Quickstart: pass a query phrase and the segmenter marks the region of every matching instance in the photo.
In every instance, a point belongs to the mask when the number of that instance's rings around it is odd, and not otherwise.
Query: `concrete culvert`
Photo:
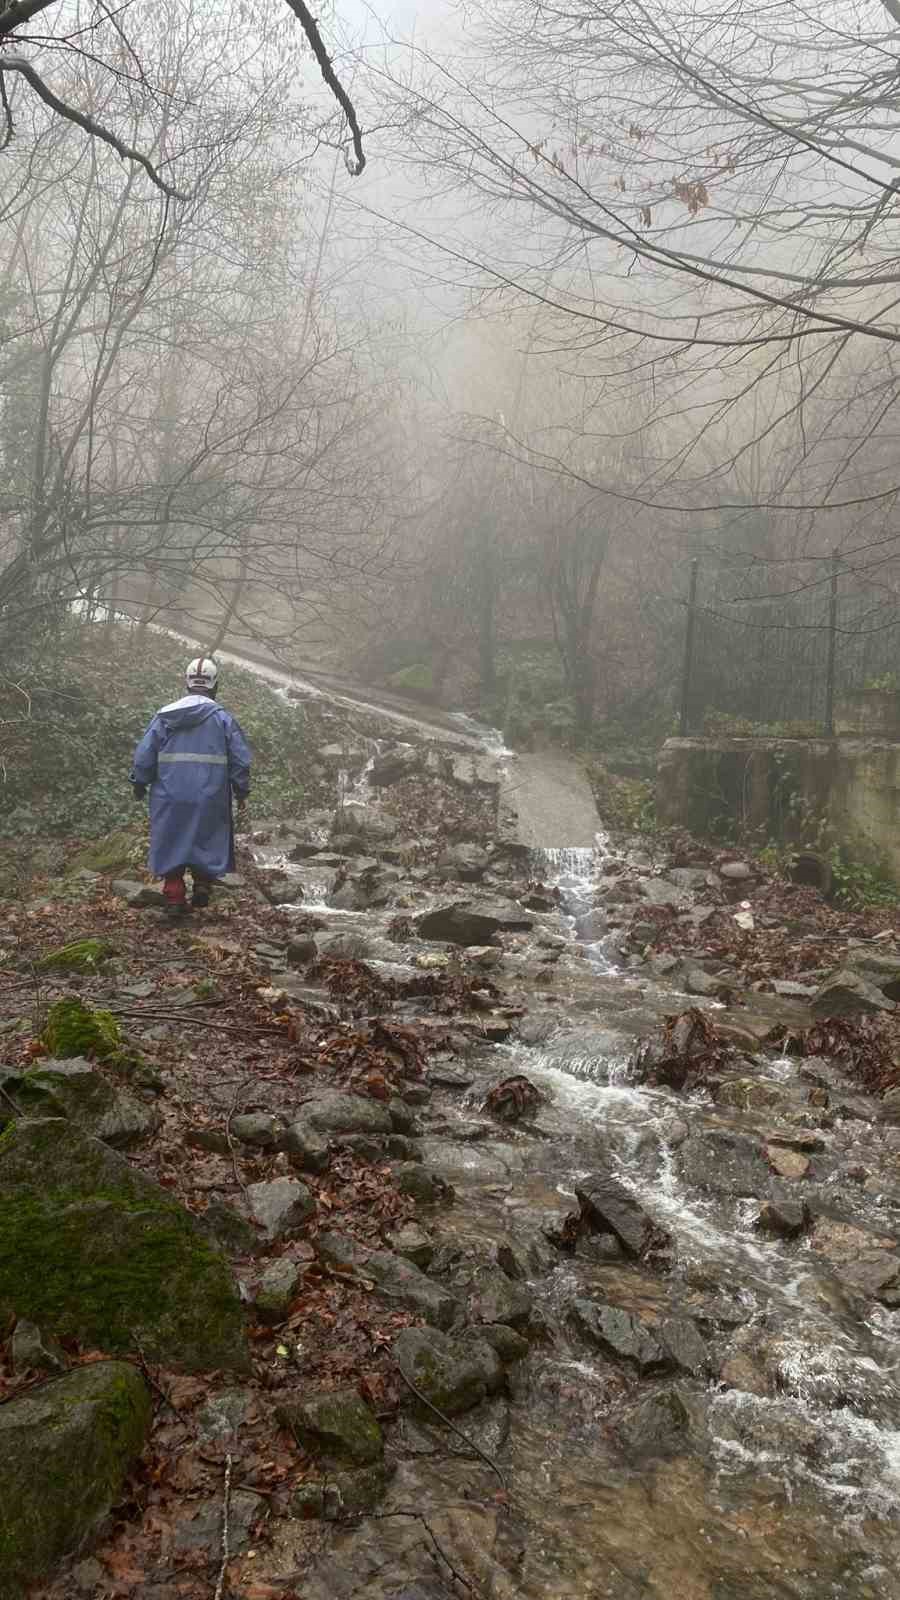
[[[825,897],[830,894],[832,886],[832,870],[828,860],[816,852],[808,851],[798,851],[793,855],[789,870],[789,878],[792,883],[817,888]]]

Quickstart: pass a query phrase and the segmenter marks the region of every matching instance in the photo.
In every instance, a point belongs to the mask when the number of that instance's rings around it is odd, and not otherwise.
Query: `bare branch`
[[[324,80],[344,112],[351,132],[356,160],[355,167],[348,159],[347,164],[351,175],[357,176],[363,171],[366,161],[362,143],[362,135],[354,107],[347,93],[337,78],[315,20],[302,0],[287,0],[288,5],[300,22],[318,63]]]
[[[10,72],[18,72],[44,103],[58,115],[83,129],[87,134],[108,144],[122,159],[136,162],[146,171],[154,185],[170,199],[187,200],[189,196],[177,190],[166,182],[146,156],[126,144],[88,115],[58,98],[28,61],[16,56],[0,55],[0,76]]]

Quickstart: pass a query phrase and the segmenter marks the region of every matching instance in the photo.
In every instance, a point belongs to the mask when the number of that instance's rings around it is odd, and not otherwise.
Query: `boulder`
[[[753,875],[752,870],[749,864],[743,861],[730,861],[722,864],[719,869],[719,875],[726,880],[734,882],[747,882]]]
[[[91,1363],[8,1401],[0,1409],[0,1595],[5,1600],[19,1600],[27,1587],[50,1573],[63,1558],[78,1551],[121,1496],[129,1472],[143,1448],[150,1429],[153,1408],[149,1390],[138,1370],[128,1363],[112,1361]]]
[[[365,1466],[380,1460],[383,1453],[383,1442],[381,1429],[374,1414],[354,1388],[344,1388],[310,1395],[282,1402],[277,1409],[278,1420],[290,1430],[307,1451],[336,1464]]]
[[[291,939],[286,948],[286,958],[288,966],[295,967],[307,965],[316,960],[318,953],[316,942],[311,934],[298,934]]]
[[[131,908],[138,909],[150,907],[164,908],[166,904],[165,896],[158,890],[134,880],[116,879],[110,885],[113,896],[124,900]]]
[[[0,1138],[0,1303],[50,1333],[108,1352],[141,1350],[148,1359],[189,1371],[223,1370],[246,1371],[249,1365],[240,1300],[226,1262],[206,1238],[198,1221],[165,1191],[104,1144],[85,1135],[65,1121],[55,1119],[13,1123]]]
[[[809,1158],[800,1152],[774,1144],[767,1145],[766,1152],[771,1170],[785,1180],[793,1180],[805,1178],[809,1174],[810,1168]]]
[[[424,939],[445,941],[465,946],[483,946],[498,932],[530,931],[534,924],[534,918],[511,901],[487,900],[475,902],[462,901],[433,910],[419,919],[418,933]]]
[[[679,1316],[663,1320],[653,1331],[663,1351],[670,1359],[671,1365],[694,1377],[709,1370],[710,1359],[706,1344],[692,1318]]]
[[[248,1185],[247,1198],[253,1220],[261,1226],[269,1243],[289,1237],[297,1232],[315,1211],[315,1201],[308,1188],[299,1180],[285,1177]]]
[[[402,1225],[387,1238],[392,1252],[411,1262],[420,1269],[426,1269],[434,1256],[434,1243],[428,1234],[412,1220]]]
[[[421,749],[404,745],[379,754],[374,761],[368,775],[370,784],[374,787],[389,787],[417,773],[422,766],[423,756]]]
[[[478,1335],[494,1349],[503,1363],[508,1364],[521,1360],[529,1353],[530,1347],[528,1340],[521,1333],[506,1325],[493,1323],[479,1326]]]
[[[401,1162],[392,1168],[399,1192],[410,1196],[418,1205],[431,1206],[451,1204],[455,1197],[455,1192],[452,1187],[440,1174],[425,1167],[419,1162]]]
[[[282,1257],[266,1268],[257,1287],[254,1299],[256,1313],[261,1323],[272,1325],[282,1322],[288,1315],[303,1277],[303,1269],[301,1265],[287,1257]]]
[[[499,1268],[486,1267],[479,1270],[470,1286],[468,1308],[470,1320],[475,1323],[504,1324],[516,1329],[525,1326],[530,1319],[533,1307],[532,1294],[520,1283],[514,1282]]]
[[[84,1131],[117,1148],[127,1148],[150,1136],[160,1126],[159,1114],[125,1091],[114,1087],[84,1057],[62,1060],[46,1059],[24,1073],[4,1078],[4,1096],[13,1099],[25,1115],[41,1117],[67,1117]]]
[[[767,1078],[738,1077],[725,1079],[713,1089],[716,1104],[742,1111],[760,1111],[776,1109],[796,1108],[797,1100],[784,1085]]]
[[[802,1232],[806,1224],[806,1211],[804,1205],[791,1201],[776,1198],[762,1203],[755,1226],[762,1231],[785,1237],[793,1237]]]
[[[282,1130],[280,1120],[269,1113],[261,1112],[253,1112],[234,1116],[231,1121],[231,1131],[234,1137],[242,1143],[262,1149],[272,1150],[277,1147]]]
[[[18,1374],[27,1371],[62,1372],[68,1367],[65,1353],[55,1340],[46,1338],[35,1324],[21,1317],[16,1324],[10,1344],[10,1355],[13,1371]]]
[[[620,1308],[596,1303],[585,1299],[576,1299],[572,1305],[570,1315],[572,1322],[590,1342],[614,1358],[627,1361],[636,1367],[641,1375],[664,1371],[670,1364],[670,1358],[653,1334],[638,1317]]]
[[[812,1012],[819,1017],[850,1017],[881,1012],[893,1012],[896,1008],[896,1003],[888,998],[875,983],[848,968],[844,968],[833,974],[822,984],[811,1002]]]
[[[352,931],[346,931],[317,936],[316,942],[318,958],[330,960],[365,960],[369,953],[369,941],[363,934]]]
[[[375,1281],[378,1294],[392,1305],[414,1312],[431,1325],[441,1329],[449,1329],[458,1318],[461,1308],[459,1302],[442,1287],[427,1277],[411,1262],[386,1251],[369,1254],[365,1267],[365,1275]]]
[[[297,1124],[308,1128],[317,1133],[349,1133],[383,1135],[393,1132],[393,1124],[388,1108],[370,1098],[353,1094],[345,1094],[337,1090],[323,1092],[298,1109]]]
[[[583,1220],[593,1232],[614,1234],[626,1254],[635,1258],[642,1256],[661,1233],[638,1201],[624,1186],[604,1173],[586,1178],[576,1186],[576,1196],[579,1202]]]
[[[363,1270],[372,1252],[371,1248],[362,1244],[354,1238],[336,1229],[318,1231],[314,1241],[314,1248],[318,1259],[334,1270],[350,1273]]]
[[[478,845],[461,843],[447,849],[438,857],[437,871],[443,877],[465,882],[474,882],[480,880],[489,866],[490,858],[489,853]]]
[[[283,1132],[279,1141],[281,1150],[286,1153],[292,1165],[302,1171],[320,1173],[327,1168],[329,1160],[327,1139],[301,1123],[294,1123]]]
[[[253,1254],[259,1248],[262,1241],[256,1230],[248,1220],[219,1198],[213,1198],[203,1213],[197,1219],[205,1234],[227,1253],[241,1256]]]
[[[772,1174],[759,1142],[752,1137],[728,1130],[710,1130],[691,1135],[680,1148],[678,1155],[685,1181],[694,1186],[734,1198],[747,1197],[768,1198],[772,1182]]]
[[[394,818],[383,815],[375,807],[352,803],[343,807],[335,813],[332,828],[332,840],[346,836],[360,837],[368,841],[388,841],[395,838],[399,831],[399,822]]]
[[[637,880],[637,891],[647,903],[654,906],[678,908],[683,906],[687,900],[685,891],[664,879],[647,877]]]
[[[686,1449],[691,1425],[691,1414],[685,1401],[675,1388],[661,1390],[638,1401],[619,1422],[617,1432],[629,1456],[640,1458],[663,1458]]]
[[[433,1328],[407,1328],[400,1333],[394,1342],[393,1353],[401,1373],[429,1403],[448,1416],[460,1415],[481,1403],[498,1384],[499,1357],[484,1339],[455,1339]]]

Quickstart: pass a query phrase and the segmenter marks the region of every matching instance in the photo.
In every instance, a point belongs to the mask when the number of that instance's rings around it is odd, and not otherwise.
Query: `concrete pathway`
[[[582,767],[572,759],[559,752],[518,753],[511,761],[501,791],[502,801],[518,813],[518,835],[523,843],[535,848],[569,848],[592,847],[601,825],[590,785]]]

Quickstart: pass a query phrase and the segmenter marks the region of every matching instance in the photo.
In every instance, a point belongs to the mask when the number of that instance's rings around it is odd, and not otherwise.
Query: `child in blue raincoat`
[[[215,700],[219,669],[213,659],[201,658],[193,660],[186,670],[187,695],[157,712],[136,749],[130,779],[137,800],[150,788],[150,869],[164,879],[163,888],[169,914],[178,915],[209,904],[211,881],[234,869],[233,794],[240,809],[249,795],[251,754],[237,720]],[[186,867],[192,872],[192,901],[188,905],[184,879]]]

